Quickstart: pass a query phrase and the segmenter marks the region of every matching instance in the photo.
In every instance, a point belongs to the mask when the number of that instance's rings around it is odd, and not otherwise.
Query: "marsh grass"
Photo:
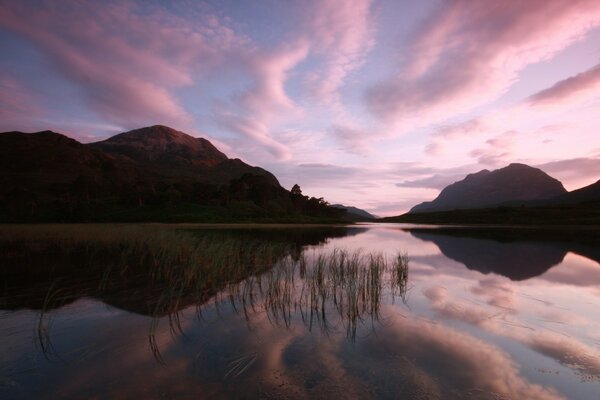
[[[179,311],[195,303],[200,318],[203,305],[211,298],[216,305],[224,298],[237,313],[243,313],[249,326],[254,315],[265,313],[272,324],[290,327],[296,321],[300,321],[311,330],[318,326],[326,335],[342,326],[350,340],[355,340],[359,326],[368,321],[372,324],[379,321],[382,299],[388,295],[406,300],[409,258],[404,252],[390,258],[381,253],[365,253],[340,249],[329,251],[317,249],[310,254],[299,250],[290,243],[184,231],[161,225],[26,225],[0,226],[0,257],[14,268],[4,268],[2,272],[12,282],[24,287],[44,276],[40,298],[28,299],[32,306],[41,310],[37,329],[40,344],[45,354],[51,352],[48,311],[84,296],[90,296],[124,309],[153,317],[148,332],[149,346],[158,363],[164,363],[156,337],[160,321],[167,317],[172,336],[182,334]],[[245,355],[232,360],[227,376],[238,376],[248,369],[257,357]],[[6,286],[1,301],[6,302],[15,297]]]
[[[406,302],[409,258],[404,252],[390,260],[382,253],[370,253],[364,254],[359,251],[351,252],[339,249],[335,249],[330,252],[313,254],[308,258],[304,253],[297,259],[287,257],[277,262],[274,267],[259,276],[248,279],[237,285],[231,285],[228,289],[228,298],[234,309],[243,313],[247,320],[259,310],[265,312],[268,318],[273,324],[288,327],[298,318],[311,330],[317,325],[326,335],[342,323],[349,339],[355,340],[358,326],[368,320],[373,324],[380,320],[382,300],[386,294],[393,298],[397,296]]]

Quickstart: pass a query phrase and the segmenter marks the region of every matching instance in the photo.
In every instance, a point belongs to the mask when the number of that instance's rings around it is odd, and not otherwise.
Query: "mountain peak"
[[[159,163],[174,165],[186,165],[213,166],[228,159],[226,155],[221,152],[207,140],[203,138],[196,138],[185,133],[163,125],[154,125],[121,133],[103,141],[91,144],[91,146],[109,153],[118,154],[137,161]]]
[[[477,173],[468,175],[462,180],[445,187],[435,200],[419,204],[411,209],[411,213],[425,212],[446,211],[458,209],[468,209],[498,206],[510,202],[516,202],[547,199],[564,194],[566,191],[561,182],[551,177],[541,170],[524,164],[513,163],[505,167],[493,171],[483,170]]]

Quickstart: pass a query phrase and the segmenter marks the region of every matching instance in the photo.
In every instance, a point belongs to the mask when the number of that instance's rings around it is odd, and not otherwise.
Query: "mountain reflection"
[[[8,310],[24,309],[45,310],[62,307],[84,297],[94,298],[125,311],[154,316],[175,312],[192,304],[199,304],[212,297],[225,287],[266,271],[279,261],[287,257],[298,260],[306,246],[320,246],[332,239],[364,233],[365,228],[343,226],[265,229],[254,227],[238,229],[191,229],[172,235],[160,230],[121,232],[112,228],[85,228],[81,234],[59,226],[51,226],[43,236],[33,229],[23,233],[24,240],[11,240],[0,243],[0,250],[3,254],[3,284],[0,288],[0,308]],[[184,245],[199,246],[199,251],[186,252],[175,247]],[[196,271],[201,263],[213,265],[212,271]],[[122,240],[107,244],[107,236],[120,236]],[[51,241],[47,237],[65,235],[62,241]],[[208,246],[211,250],[208,254],[202,246]],[[181,263],[187,263],[185,268],[180,268]],[[28,237],[32,233],[41,237]],[[153,246],[146,250],[143,245]],[[183,261],[176,258],[190,258]],[[180,283],[185,279],[186,285]]]
[[[561,263],[568,252],[579,254],[600,263],[600,241],[596,231],[578,230],[571,231],[488,228],[445,227],[443,228],[411,228],[403,229],[418,239],[434,243],[446,257],[461,263],[469,269],[478,271],[484,274],[495,273],[509,278],[514,281],[526,280],[543,274],[553,267]]]

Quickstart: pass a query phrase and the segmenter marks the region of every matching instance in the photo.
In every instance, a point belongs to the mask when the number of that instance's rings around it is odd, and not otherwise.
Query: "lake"
[[[227,226],[223,227],[179,226],[4,226],[1,233],[2,279],[0,295],[0,399],[76,398],[216,398],[310,399],[314,398],[449,399],[599,399],[600,393],[600,249],[598,232],[592,229],[474,228],[422,226],[395,224],[362,224],[347,226]]]

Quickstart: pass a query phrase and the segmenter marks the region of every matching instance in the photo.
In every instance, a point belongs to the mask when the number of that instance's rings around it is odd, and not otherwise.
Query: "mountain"
[[[469,175],[464,179],[447,186],[434,201],[422,203],[412,208],[409,213],[419,213],[484,208],[502,205],[508,203],[512,204],[554,198],[567,193],[561,182],[551,177],[541,170],[522,164],[513,163],[506,167],[493,171],[485,170]]]
[[[116,135],[106,140],[90,144],[87,146],[101,150],[106,153],[122,155],[136,161],[176,165],[187,165],[214,166],[228,159],[226,155],[221,152],[207,140],[203,138],[196,138],[165,126],[158,125],[137,129]]]
[[[165,177],[174,177],[179,180],[186,178],[191,178],[196,182],[200,182],[218,185],[240,177],[247,173],[264,176],[273,186],[280,187],[279,183],[273,174],[261,168],[251,166],[238,159],[230,159],[204,138],[196,138],[184,133],[162,125],[157,125],[130,131],[116,135],[103,141],[88,144],[89,147],[117,157],[120,157],[144,166],[145,169]]]
[[[364,221],[377,219],[375,216],[366,211],[352,206],[348,206],[340,204],[334,204],[330,207],[341,209],[346,211],[346,213],[350,219],[360,220]]]
[[[93,149],[63,135],[50,131],[44,131],[28,134],[18,132],[8,132],[0,134],[0,202],[5,204],[10,201],[18,203],[27,198],[29,202],[39,203],[41,201],[52,200],[70,190],[77,191],[79,187],[91,183],[100,186],[111,192],[117,192],[122,188],[132,184],[144,171],[134,164]],[[89,178],[90,182],[84,182],[84,177]]]
[[[600,239],[596,229],[588,230],[584,229],[570,230],[548,228],[544,229],[515,228],[476,228],[472,227],[410,228],[402,229],[418,239],[434,243],[445,256],[463,264],[469,269],[478,271],[485,274],[492,273],[502,275],[516,281],[527,279],[542,275],[548,270],[561,262],[568,253],[574,253],[600,263]]]
[[[572,204],[597,201],[600,201],[600,180],[595,183],[573,191],[567,193],[563,195],[557,197],[550,200],[550,203],[557,204]]]
[[[329,206],[322,200],[291,193],[282,187],[274,175],[262,168],[249,165],[238,159],[230,159],[207,140],[194,137],[164,126],[158,125],[122,133],[97,143],[83,144],[59,133],[48,131],[33,133],[11,132],[0,133],[0,222],[109,221],[205,222],[270,220],[285,221],[340,219],[342,211]]]

